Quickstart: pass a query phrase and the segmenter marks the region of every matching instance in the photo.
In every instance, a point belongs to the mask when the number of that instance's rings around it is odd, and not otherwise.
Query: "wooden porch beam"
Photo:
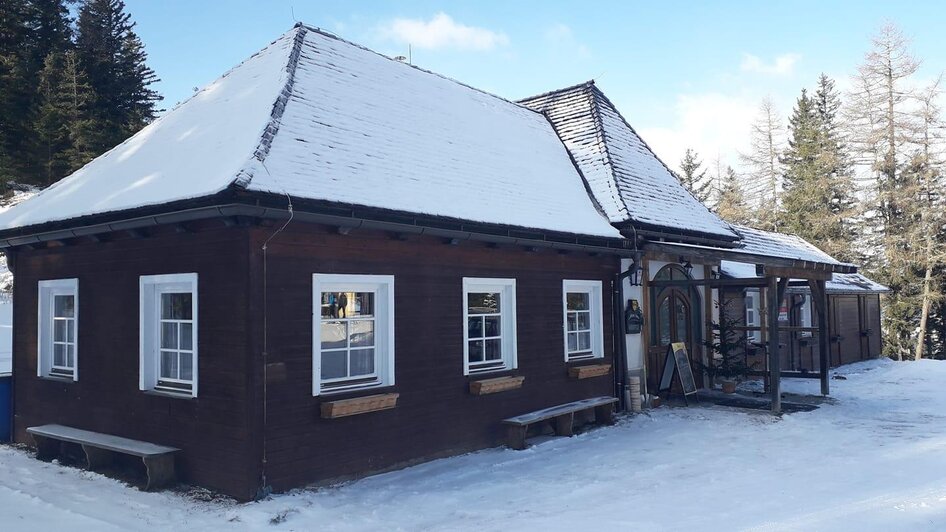
[[[818,315],[818,330],[819,360],[821,387],[821,392],[823,396],[829,395],[830,388],[829,377],[829,356],[828,319],[826,284],[825,280],[809,280],[812,298]]]
[[[765,287],[769,285],[765,278],[747,278],[745,279],[701,279],[671,280],[651,281],[650,285],[661,288],[670,286],[683,287],[708,286],[711,288],[724,287],[735,287],[739,288],[746,287]]]
[[[778,322],[780,305],[786,289],[789,278],[785,277],[779,279],[775,277],[768,277],[768,304],[769,308],[768,351],[770,378],[771,408],[773,413],[781,413],[780,380],[781,374],[779,344],[779,326]]]

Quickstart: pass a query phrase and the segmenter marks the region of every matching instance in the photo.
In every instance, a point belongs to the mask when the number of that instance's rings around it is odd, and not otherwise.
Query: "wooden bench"
[[[571,436],[573,432],[574,415],[579,412],[594,409],[596,423],[613,424],[613,406],[618,400],[617,398],[602,396],[559,405],[506,419],[502,423],[507,426],[507,444],[510,448],[521,450],[527,447],[525,441],[527,432],[530,425],[549,420],[554,420],[555,434],[561,436]]]
[[[180,449],[74,428],[55,424],[27,428],[37,446],[37,458],[48,461],[59,456],[62,442],[79,444],[85,453],[88,469],[95,471],[112,462],[112,452],[140,457],[147,471],[147,480],[146,491],[170,485],[175,481],[174,456]]]

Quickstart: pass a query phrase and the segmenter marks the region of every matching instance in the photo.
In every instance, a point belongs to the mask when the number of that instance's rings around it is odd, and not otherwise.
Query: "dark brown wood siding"
[[[259,483],[258,453],[249,433],[250,397],[247,342],[248,296],[249,285],[246,228],[224,228],[218,223],[217,228],[178,234],[165,227],[146,239],[120,235],[112,242],[91,242],[34,251],[18,251],[15,258],[14,329],[15,437],[18,442],[31,442],[24,430],[30,426],[55,423],[183,448],[179,464],[184,480],[217,489],[244,499],[253,496]],[[189,273],[198,273],[198,340],[199,398],[179,399],[139,391],[139,275]],[[41,279],[79,278],[78,383],[39,378],[36,374],[37,327],[37,283]]]
[[[312,482],[376,471],[419,460],[493,446],[501,443],[501,419],[552,405],[588,397],[613,394],[612,375],[578,381],[568,377],[563,350],[562,280],[589,279],[602,281],[606,362],[612,362],[611,283],[620,263],[617,258],[580,253],[562,254],[552,251],[528,251],[520,247],[490,247],[481,243],[446,244],[442,239],[411,236],[405,241],[384,233],[357,231],[341,236],[330,228],[294,223],[269,243],[265,265],[266,277],[268,382],[265,433],[268,481],[277,491]],[[395,276],[395,306],[396,386],[382,389],[401,394],[395,409],[338,419],[320,419],[319,408],[322,401],[346,398],[367,393],[312,397],[312,273],[385,274]],[[463,376],[462,277],[516,278],[517,286],[518,370],[504,373],[525,376],[523,388],[485,396],[472,396],[468,389],[471,378]],[[273,228],[252,229],[252,270],[263,271],[262,243],[272,234]],[[257,352],[262,352],[262,331],[254,334]]]

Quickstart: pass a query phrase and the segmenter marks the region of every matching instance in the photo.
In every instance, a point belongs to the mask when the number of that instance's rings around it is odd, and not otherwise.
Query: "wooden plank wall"
[[[609,375],[581,380],[569,378],[563,352],[562,279],[598,279],[603,283],[605,362],[612,363],[611,282],[619,267],[618,258],[575,253],[563,254],[548,250],[528,251],[520,247],[504,248],[469,241],[450,246],[442,238],[408,236],[406,241],[382,232],[354,231],[344,236],[327,227],[294,223],[269,243],[267,252],[268,350],[269,369],[265,430],[261,423],[257,428],[266,434],[267,480],[277,490],[386,469],[407,463],[501,444],[503,434],[500,419],[577,399],[613,394],[613,376]],[[320,419],[319,408],[322,401],[347,398],[358,394],[329,395],[326,399],[312,397],[312,273],[386,274],[395,276],[396,385],[366,393],[399,392],[397,408],[338,419]],[[501,374],[491,373],[478,378],[488,378],[508,374],[525,376],[523,388],[480,397],[469,394],[470,378],[463,376],[463,307],[461,279],[467,277],[517,278],[518,370]],[[252,271],[262,271],[262,243],[273,233],[273,228],[252,229]],[[261,308],[263,293],[255,290],[253,308]],[[261,352],[259,328],[253,334],[256,351]]]
[[[24,430],[29,426],[56,423],[182,448],[180,467],[184,480],[226,492],[241,498],[251,498],[259,484],[256,447],[248,430],[249,379],[246,323],[248,290],[247,231],[241,228],[226,228],[218,222],[195,232],[175,233],[170,228],[154,229],[157,234],[143,239],[116,232],[114,241],[98,243],[86,242],[57,248],[19,252],[16,256],[14,356],[15,402],[15,439],[19,442],[31,442]],[[199,322],[199,398],[179,399],[139,391],[139,275],[198,272]],[[79,278],[78,382],[64,382],[36,377],[37,321],[37,283],[40,279]]]

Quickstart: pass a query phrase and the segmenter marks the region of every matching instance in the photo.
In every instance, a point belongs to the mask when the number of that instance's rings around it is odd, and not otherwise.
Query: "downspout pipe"
[[[626,326],[623,314],[624,305],[623,296],[623,282],[632,275],[638,266],[636,259],[632,259],[632,263],[628,269],[615,275],[613,286],[613,316],[618,356],[615,357],[614,371],[615,383],[615,395],[619,400],[619,409],[623,411],[628,408],[629,393],[626,381],[627,373],[627,339]]]

